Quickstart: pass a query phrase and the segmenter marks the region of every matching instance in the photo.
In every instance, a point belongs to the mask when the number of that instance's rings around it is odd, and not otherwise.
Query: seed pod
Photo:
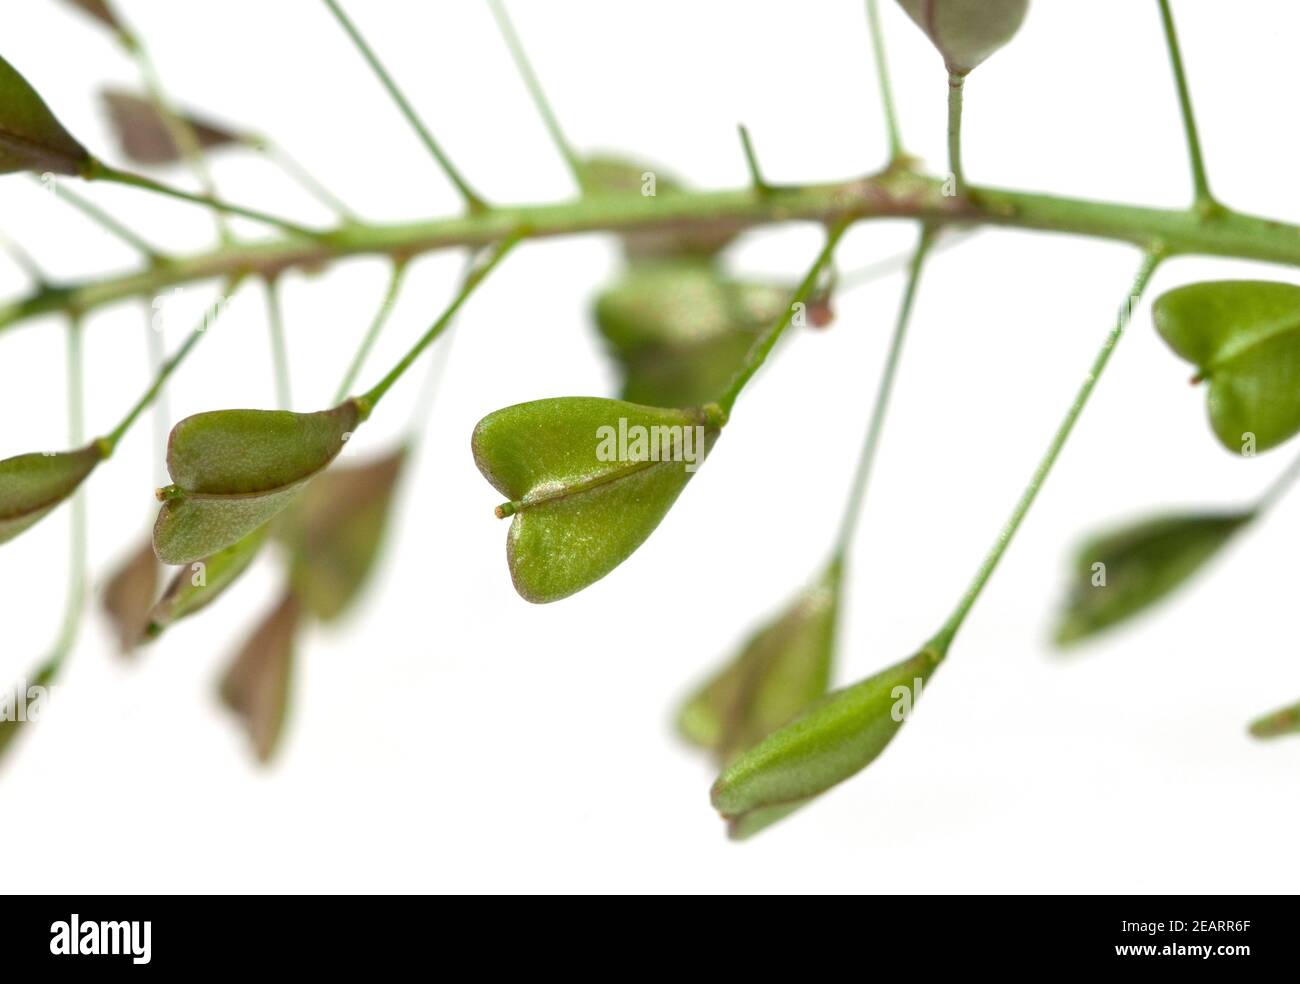
[[[78,8],[87,15],[97,20],[112,30],[119,30],[123,26],[105,0],[66,0],[72,5]]]
[[[596,299],[594,311],[596,323],[624,374],[622,398],[631,402],[667,407],[698,406],[720,394],[743,363],[757,336],[782,315],[789,304],[792,287],[727,279],[707,260],[679,260],[638,264]]]
[[[271,524],[264,524],[231,545],[199,562],[186,566],[176,574],[163,595],[147,613],[144,635],[149,639],[154,639],[173,623],[202,609],[216,600],[248,569],[259,554],[266,541]]]
[[[647,164],[611,155],[593,155],[582,162],[582,187],[585,195],[638,195],[651,207],[661,195],[670,196],[682,190],[682,185],[677,179],[661,169]],[[715,255],[729,244],[738,231],[734,227],[689,232],[646,230],[621,235],[625,256],[632,261],[694,256],[707,258]]]
[[[1254,737],[1262,739],[1281,737],[1286,735],[1300,733],[1300,702],[1270,713],[1253,721],[1249,727],[1249,733]]]
[[[1077,643],[1136,616],[1168,596],[1215,557],[1236,532],[1252,520],[1253,512],[1179,515],[1140,521],[1094,538],[1077,550],[1070,590],[1054,635],[1058,646]]]
[[[779,615],[750,637],[737,656],[685,702],[678,716],[679,731],[689,741],[711,751],[723,765],[808,708],[826,693],[832,667],[841,570],[836,564]]]
[[[13,742],[23,731],[26,725],[35,722],[25,715],[21,718],[16,715],[7,715],[0,719],[0,761],[2,761],[7,751],[11,746]],[[34,687],[44,688],[50,686],[55,677],[56,669],[46,662],[31,681],[25,681],[29,691]],[[16,691],[10,691],[10,693],[17,697]],[[7,699],[7,695],[0,698]]]
[[[87,150],[65,130],[42,99],[23,77],[4,59],[0,57],[0,173],[19,171],[52,172],[68,175],[81,175],[91,164],[93,159]]]
[[[151,100],[117,89],[106,89],[102,93],[110,124],[125,156],[138,164],[149,165],[173,164],[183,159],[183,153],[174,140],[167,121]],[[187,113],[181,118],[194,134],[199,146],[205,150],[233,145],[248,144],[253,138]]]
[[[32,453],[20,455],[0,461],[0,544],[10,540],[34,524],[75,492],[104,457],[104,449],[98,441],[80,449],[56,454]]]
[[[174,484],[158,492],[164,503],[154,529],[154,547],[160,559],[167,564],[188,564],[223,550],[273,518],[290,503],[306,482],[330,464],[364,417],[358,402],[350,400],[330,410],[305,414],[286,411],[228,410],[196,414],[176,424],[169,437],[167,465]]]
[[[117,633],[120,653],[129,654],[141,640],[149,623],[151,610],[156,598],[159,576],[159,565],[150,539],[146,540],[133,550],[109,578],[102,597],[102,607]]]
[[[305,610],[315,617],[328,622],[341,616],[359,595],[373,568],[384,536],[397,482],[408,452],[403,447],[390,454],[361,466],[332,468],[311,483],[298,504],[286,514],[280,533],[291,552],[290,581]]]
[[[1235,453],[1273,448],[1300,432],[1300,287],[1280,282],[1242,280],[1201,282],[1171,290],[1155,300],[1153,315],[1158,333],[1177,354],[1198,368],[1196,381],[1209,380],[1208,407],[1212,428],[1222,444]]]
[[[715,441],[720,429],[720,411],[660,409],[600,398],[574,397],[541,400],[504,408],[485,417],[476,425],[471,442],[476,464],[486,479],[512,501],[498,508],[498,516],[514,515],[507,542],[507,557],[515,587],[523,598],[539,604],[564,598],[599,580],[626,559],[657,527]]]
[[[790,809],[857,773],[873,761],[887,746],[907,718],[924,685],[944,655],[929,647],[865,680],[829,695],[794,721],[774,732],[727,767],[712,788],[712,800],[715,808],[733,823],[733,833],[751,833],[754,827],[771,823],[777,807]]]
[[[899,0],[900,4],[910,17],[929,37],[942,56],[950,74],[965,75],[1009,41],[1021,26],[1028,10],[1028,0]]]
[[[292,593],[288,593],[257,628],[238,654],[221,681],[219,693],[223,704],[236,714],[248,736],[259,761],[267,763],[277,748],[285,723],[290,689],[293,652],[300,611],[298,603]]]

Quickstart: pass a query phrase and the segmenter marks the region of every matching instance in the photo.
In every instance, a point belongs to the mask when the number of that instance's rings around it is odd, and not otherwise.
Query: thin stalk
[[[75,208],[110,234],[145,257],[152,264],[164,262],[166,257],[142,237],[94,203],[64,186],[63,182],[54,182],[53,186],[55,195]]]
[[[1081,414],[1125,329],[1163,254],[1157,249],[1145,254],[1142,264],[1117,317],[1115,325],[1108,334],[1072,404],[1060,424],[1045,453],[997,539],[953,613],[932,641],[933,648],[944,654],[1006,551],[1034,502]]]
[[[516,232],[503,241],[493,252],[487,261],[468,275],[460,291],[441,315],[409,351],[378,384],[358,398],[364,415],[368,415],[388,391],[451,322],[460,308],[480,283],[484,281],[500,262],[523,238],[522,233]]]
[[[948,82],[947,146],[948,150],[949,168],[955,183],[955,189],[958,196],[965,196],[966,185],[961,156],[961,131],[963,96],[965,76],[960,74],[950,72]]]
[[[794,294],[789,305],[775,324],[750,349],[745,363],[733,378],[727,389],[716,401],[724,416],[729,416],[736,400],[743,389],[757,372],[781,336],[793,320],[796,311],[803,307],[817,286],[821,273],[830,260],[839,241],[851,223],[852,219],[846,218],[836,223],[829,231],[825,244]]]
[[[92,161],[84,177],[88,180],[104,180],[128,186],[144,189],[170,197],[202,205],[232,214],[256,220],[302,237],[317,238],[323,234],[261,211],[229,203],[204,194],[196,194],[164,184],[146,176],[114,168],[96,159]]]
[[[908,269],[915,254],[915,249],[901,251],[853,270],[841,274],[837,277],[835,288],[836,297],[842,297],[848,292],[867,285],[891,274]],[[976,234],[971,229],[951,232],[934,234],[929,254],[933,255],[958,245]]]
[[[352,210],[282,147],[277,143],[265,137],[257,137],[251,141],[253,147],[278,166],[321,203],[338,215],[341,220],[347,223],[357,223],[359,219],[356,213]]]
[[[1271,484],[1258,501],[1254,510],[1255,514],[1261,514],[1273,508],[1278,502],[1291,488],[1300,477],[1300,458],[1296,458]]]
[[[554,145],[565,161],[579,188],[584,188],[584,176],[581,162],[566,137],[535,73],[504,5],[501,0],[489,0],[489,5],[519,73]]]
[[[738,124],[738,131],[747,167],[753,187],[761,195],[770,194],[773,189],[766,181],[762,175],[748,129],[744,124]]]
[[[407,264],[399,260],[394,263],[389,281],[380,306],[372,319],[369,327],[361,343],[353,357],[336,392],[334,404],[341,403],[351,390],[360,371],[387,321],[403,283]]]
[[[481,197],[475,193],[451,162],[363,37],[335,0],[324,0],[325,4],[379,79],[383,86],[429,152],[464,199],[471,213],[485,212],[488,207]]]
[[[152,417],[155,485],[160,486],[167,483],[166,473],[165,450],[170,428],[170,415],[167,389],[165,385],[160,387],[153,402],[151,412]],[[165,356],[162,332],[155,326],[152,308],[146,308],[146,320],[145,329],[150,371],[153,376],[162,372]]]
[[[441,383],[447,369],[456,336],[456,325],[453,321],[444,333],[440,344],[435,349],[418,399],[413,410],[408,428],[408,442],[413,446],[422,439],[432,408],[441,389]],[[466,255],[464,270],[461,276],[461,285],[472,273],[478,257],[473,251]]]
[[[49,680],[55,675],[74,646],[79,630],[85,599],[86,573],[87,525],[85,490],[80,489],[73,494],[70,517],[70,537],[69,576],[66,593],[65,609],[56,641],[37,673],[38,679]],[[69,319],[67,339],[68,429],[70,447],[80,447],[84,441],[84,365],[81,321],[76,317]]]
[[[1210,190],[1186,77],[1173,19],[1168,0],[1158,0],[1165,39],[1177,89],[1194,186],[1194,201],[1197,208],[1203,211],[1215,208],[1217,204]]]
[[[210,201],[217,200],[216,187],[199,139],[190,121],[179,112],[166,90],[146,48],[134,32],[119,31],[119,38],[136,62],[150,98],[163,120],[172,141],[180,151],[198,182],[204,198]],[[234,239],[222,211],[218,208],[213,217],[220,241],[228,244]]]
[[[51,290],[50,281],[48,276],[30,253],[18,242],[3,232],[0,232],[0,246],[34,283],[39,290]]]
[[[834,552],[834,563],[842,565],[850,548],[866,496],[869,480],[886,417],[924,262],[934,241],[934,230],[923,226],[910,263],[907,283],[901,300],[889,349],[870,416],[867,433],[852,482]]]
[[[883,109],[891,163],[900,162],[906,155],[903,147],[886,55],[883,33],[880,22],[877,0],[867,0],[866,5],[867,18],[877,76],[878,85]]]
[[[272,277],[265,280],[265,294],[267,306],[268,331],[271,347],[278,408],[282,410],[289,410],[292,406],[289,361],[285,337],[283,311],[278,278]]]
[[[109,457],[115,450],[118,443],[140,415],[162,391],[168,379],[183,362],[224,310],[227,302],[243,278],[235,277],[228,282],[217,301],[204,315],[200,322],[176,351],[163,365],[151,385],[115,428],[99,440],[105,458]]]

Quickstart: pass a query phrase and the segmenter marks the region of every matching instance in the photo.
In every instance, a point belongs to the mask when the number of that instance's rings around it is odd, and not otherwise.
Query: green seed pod
[[[1300,733],[1300,702],[1270,713],[1253,721],[1249,727],[1249,733],[1255,738],[1266,739]]]
[[[669,410],[598,398],[574,397],[538,400],[501,409],[480,420],[470,442],[477,466],[487,480],[511,501],[498,508],[498,516],[513,515],[506,552],[515,588],[526,600],[541,604],[566,597],[599,580],[626,559],[657,527],[715,442],[721,423],[719,410]]]
[[[0,57],[0,173],[19,171],[52,172],[69,175],[81,175],[91,164],[93,159],[87,150],[65,130],[38,94],[8,62]]]
[[[638,264],[598,296],[594,308],[595,322],[624,374],[623,400],[662,407],[698,406],[720,394],[743,363],[756,338],[786,311],[792,287],[726,279],[708,260],[677,260]],[[809,318],[819,325],[824,301],[810,307]]]
[[[929,646],[913,656],[851,686],[830,694],[795,720],[775,732],[727,766],[711,789],[714,807],[733,824],[733,834],[749,834],[866,767],[885,749],[907,718],[943,654]]]
[[[301,609],[293,593],[287,593],[249,638],[234,660],[221,681],[219,692],[222,703],[235,714],[246,732],[259,762],[266,763],[272,758],[282,735],[289,701],[293,652]]]
[[[32,453],[20,455],[0,461],[0,544],[10,540],[37,522],[74,493],[104,457],[104,448],[98,441],[80,449],[56,454]]]
[[[1275,447],[1300,432],[1300,287],[1280,282],[1242,280],[1201,282],[1171,290],[1157,299],[1153,308],[1154,323],[1161,337],[1177,354],[1198,367],[1197,381],[1209,380],[1208,407],[1212,428],[1222,444],[1233,453],[1251,453]]]
[[[182,420],[171,430],[166,461],[174,484],[158,492],[163,502],[154,530],[154,548],[164,564],[189,564],[221,551],[269,521],[290,504],[304,484],[330,464],[364,417],[360,405],[352,399],[331,410],[305,414],[286,411],[228,410],[203,413]]]
[[[651,207],[661,195],[670,196],[682,190],[681,182],[661,169],[647,164],[610,155],[593,155],[582,162],[582,187],[585,195],[638,195]],[[730,243],[738,230],[732,228],[686,232],[649,230],[627,233],[621,237],[626,257],[631,261],[693,256],[706,258],[714,256]]]
[[[360,594],[373,570],[385,533],[397,483],[408,453],[403,447],[390,454],[360,466],[331,468],[310,484],[299,503],[285,515],[279,534],[291,551],[290,581],[305,610],[326,623],[341,616]]]
[[[898,0],[909,16],[929,37],[942,56],[949,73],[964,76],[1004,45],[1015,35],[1026,17],[1029,0]]]
[[[176,163],[183,159],[183,151],[177,146],[167,122],[152,101],[118,89],[105,89],[102,94],[110,125],[125,156],[136,163],[144,165],[162,165]],[[252,138],[189,114],[183,114],[182,118],[204,150],[251,143]]]
[[[708,750],[723,764],[753,746],[824,696],[830,681],[840,585],[840,568],[836,564],[781,613],[749,638],[738,655],[685,702],[678,716],[678,730],[689,741]]]
[[[102,596],[102,606],[117,635],[120,653],[130,653],[143,637],[150,621],[150,611],[156,600],[159,576],[159,565],[150,539],[147,539],[129,554],[123,562],[110,576]]]
[[[1180,515],[1141,521],[1091,539],[1078,550],[1073,567],[1070,590],[1056,628],[1055,641],[1063,646],[1082,641],[1140,614],[1170,594],[1212,560],[1228,541],[1255,516],[1252,512]]]
[[[248,569],[259,554],[266,541],[271,524],[264,524],[231,545],[199,562],[186,566],[175,575],[160,599],[148,611],[144,634],[149,639],[154,639],[173,623],[202,609],[216,600]]]

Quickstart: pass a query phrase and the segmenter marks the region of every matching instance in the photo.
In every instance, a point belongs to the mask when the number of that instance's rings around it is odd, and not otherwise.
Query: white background
[[[0,771],[6,891],[1290,891],[1295,883],[1300,739],[1259,745],[1244,734],[1250,717],[1300,696],[1295,610],[1300,501],[1290,500],[1173,603],[1109,640],[1061,660],[1045,642],[1071,544],[1100,523],[1173,506],[1233,506],[1260,492],[1294,448],[1240,462],[1216,446],[1188,370],[1155,336],[1145,304],[1037,506],[909,726],[873,768],[749,844],[729,844],[706,799],[712,769],[673,737],[676,700],[819,567],[834,531],[902,283],[896,275],[841,298],[833,330],[796,337],[745,394],[715,454],[653,538],[614,574],[571,600],[534,608],[511,590],[495,493],[473,468],[467,442],[474,421],[497,407],[541,396],[611,393],[615,384],[588,322],[592,292],[618,269],[613,243],[598,235],[522,247],[466,308],[447,379],[381,571],[360,611],[335,632],[309,631],[299,652],[292,717],[280,759],[260,771],[212,692],[222,666],[279,589],[280,568],[271,555],[215,607],[127,665],[93,610],[56,702]],[[933,258],[922,293],[848,587],[837,679],[846,683],[908,654],[949,611],[1031,471],[1127,290],[1139,256],[1126,245],[991,230]],[[748,123],[771,181],[825,181],[861,174],[883,162],[884,138],[861,2],[515,2],[515,21],[574,143],[646,156],[705,188],[745,181],[734,125]],[[1176,207],[1191,197],[1183,140],[1154,2],[1036,3],[1020,36],[968,81],[965,163],[974,182]],[[368,217],[393,222],[454,212],[458,200],[318,2],[121,2],[182,102],[274,134]],[[493,202],[556,200],[573,192],[481,3],[351,2],[350,9],[456,162]],[[1234,207],[1300,221],[1294,121],[1288,98],[1300,11],[1281,1],[1216,5],[1175,3],[1214,189]],[[3,51],[88,146],[119,162],[94,94],[101,82],[133,85],[135,73],[102,30],[53,1],[3,5]],[[384,264],[362,259],[285,286],[297,408],[322,408],[383,291]],[[66,509],[0,551],[0,676],[27,673],[55,634],[63,600]],[[0,456],[64,445],[61,323],[50,317],[0,336]],[[262,301],[250,286],[176,379],[171,414],[274,403]],[[135,262],[129,252],[17,175],[0,182],[0,222],[60,278],[118,271]],[[151,426],[146,418],[88,486],[95,580],[145,533],[154,512]],[[107,430],[148,382],[141,306],[127,303],[98,311],[87,324],[89,429]],[[937,57],[893,3],[881,5],[908,147],[943,166],[945,80]],[[441,309],[461,261],[450,253],[421,260],[362,382],[371,382]],[[202,211],[125,189],[92,189],[94,198],[173,250],[207,249],[212,229]],[[228,198],[323,222],[318,206],[259,160],[227,155],[215,167]],[[733,256],[735,269],[798,278],[820,243],[817,229],[798,227],[749,236]],[[873,221],[851,233],[840,263],[848,270],[907,247],[909,226]],[[1159,271],[1152,293],[1201,277],[1296,276],[1264,265],[1186,258]],[[358,438],[376,452],[400,435],[421,384],[413,372]],[[21,275],[4,263],[0,294],[23,291]],[[209,293],[192,289],[176,311],[197,311]],[[177,316],[167,341],[178,344],[189,317]]]

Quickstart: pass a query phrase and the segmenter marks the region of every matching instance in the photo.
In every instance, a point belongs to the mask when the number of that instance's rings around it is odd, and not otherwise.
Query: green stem
[[[272,161],[321,203],[338,215],[341,220],[347,223],[357,223],[360,218],[340,198],[333,193],[299,162],[278,144],[266,137],[255,137],[249,143],[267,158]]]
[[[173,355],[164,363],[151,385],[118,425],[100,440],[105,459],[113,454],[118,443],[139,416],[159,395],[169,378],[182,363],[224,310],[227,304],[243,277],[234,277],[224,288],[216,303],[204,314],[203,318]]]
[[[421,441],[434,404],[441,388],[441,383],[449,362],[456,335],[456,324],[452,322],[442,336],[441,343],[435,349],[419,396],[413,409],[408,427],[407,443],[413,447]],[[466,255],[464,269],[460,279],[461,287],[474,270],[478,258],[475,253],[471,252]]]
[[[944,196],[943,179],[898,168],[852,181],[796,187],[784,186],[770,196],[759,195],[750,187],[716,191],[682,191],[649,199],[638,195],[601,194],[559,203],[505,206],[477,215],[462,215],[401,224],[347,226],[316,240],[285,237],[174,258],[168,264],[37,290],[20,299],[0,305],[0,329],[42,314],[76,309],[86,311],[125,299],[154,296],[172,287],[249,272],[256,275],[291,269],[311,270],[345,258],[364,255],[411,258],[438,250],[488,247],[521,228],[529,240],[580,234],[671,230],[677,233],[703,233],[723,228],[734,231],[806,220],[830,225],[841,219],[916,219],[940,228],[1002,227],[1084,236],[1132,244],[1145,250],[1158,241],[1169,255],[1200,255],[1264,261],[1300,269],[1300,225],[1223,209],[1211,223],[1190,209],[1166,209],[974,186],[965,199]]]
[[[883,34],[879,17],[877,0],[867,0],[866,9],[870,36],[885,121],[891,163],[902,161],[905,156],[889,73]]]
[[[949,168],[954,180],[957,196],[963,196],[966,192],[966,185],[961,156],[961,126],[965,75],[949,72],[948,84],[947,144],[948,148]]]
[[[47,291],[52,290],[48,276],[28,251],[19,243],[5,233],[0,232],[0,245],[22,271],[37,285],[38,290]]]
[[[374,72],[387,92],[428,150],[464,199],[470,212],[475,213],[486,211],[488,206],[470,187],[451,162],[363,37],[335,0],[323,0],[326,5]]]
[[[1036,498],[1078,420],[1127,325],[1136,306],[1163,256],[1160,251],[1151,251],[1145,257],[1115,323],[1094,360],[1084,381],[1008,520],[953,613],[932,641],[933,648],[941,654],[945,653],[1006,551]]]
[[[1195,205],[1202,211],[1212,210],[1217,205],[1209,186],[1180,49],[1168,0],[1158,0],[1165,39],[1177,89],[1181,113],[1186,139],[1194,186]]]
[[[292,408],[289,361],[285,337],[283,311],[277,278],[271,277],[265,281],[268,322],[278,406],[282,410],[288,410]]]
[[[64,613],[56,642],[37,673],[38,678],[49,680],[56,674],[75,643],[79,630],[84,603],[86,575],[87,526],[85,490],[80,489],[74,493],[71,505],[69,575]],[[69,319],[67,341],[68,423],[69,447],[80,447],[84,441],[84,365],[81,321],[76,317]]]
[[[165,451],[170,429],[170,415],[165,384],[158,391],[152,405],[153,441],[155,486],[167,485]],[[165,357],[162,332],[155,326],[153,308],[146,308],[145,334],[151,375],[157,375],[162,371]]]
[[[834,563],[843,565],[851,544],[866,496],[869,479],[887,414],[888,408],[925,259],[934,241],[933,229],[923,227],[911,259],[907,282],[898,312],[888,354],[878,387],[868,426],[868,430],[854,475],[834,552]]]
[[[1278,502],[1290,489],[1300,477],[1300,458],[1296,458],[1271,484],[1258,501],[1254,510],[1256,514],[1261,514],[1273,508]]]
[[[166,261],[163,255],[139,235],[89,200],[67,188],[60,182],[53,182],[56,196],[71,205],[111,235],[141,254],[153,264]]]
[[[725,392],[716,401],[725,417],[729,417],[738,396],[762,365],[777,342],[793,320],[796,311],[801,309],[816,288],[822,272],[830,260],[839,241],[851,223],[851,219],[842,219],[829,230],[825,244],[792,297],[790,303],[776,323],[753,345],[747,355],[745,364],[738,370]]]
[[[771,194],[773,188],[763,178],[748,129],[744,124],[738,124],[738,130],[751,182],[756,192],[765,196]]]
[[[358,374],[387,321],[402,285],[407,265],[401,261],[396,261],[394,265],[381,305],[376,313],[339,386],[334,399],[335,404],[341,403],[351,390]]]
[[[583,188],[585,184],[582,164],[566,137],[538,79],[501,0],[489,0],[489,5],[509,50],[512,58],[539,113],[554,145],[565,161],[579,188]]]
[[[174,198],[202,205],[225,212],[256,220],[302,237],[317,238],[321,233],[258,210],[231,204],[207,195],[191,193],[162,183],[148,177],[114,168],[94,159],[83,176],[88,180],[103,180],[147,190]]]
[[[451,322],[460,308],[480,283],[484,281],[500,262],[524,237],[517,232],[501,242],[486,262],[467,276],[461,289],[446,309],[420,339],[380,382],[358,399],[365,416],[369,414],[388,391]]]
[[[190,121],[179,112],[166,90],[147,50],[136,34],[121,28],[118,33],[119,39],[136,62],[151,100],[162,119],[172,141],[179,150],[198,182],[204,199],[211,203],[217,200],[216,188],[200,141]],[[214,205],[215,211],[213,217],[220,240],[227,245],[233,238],[221,209]]]

